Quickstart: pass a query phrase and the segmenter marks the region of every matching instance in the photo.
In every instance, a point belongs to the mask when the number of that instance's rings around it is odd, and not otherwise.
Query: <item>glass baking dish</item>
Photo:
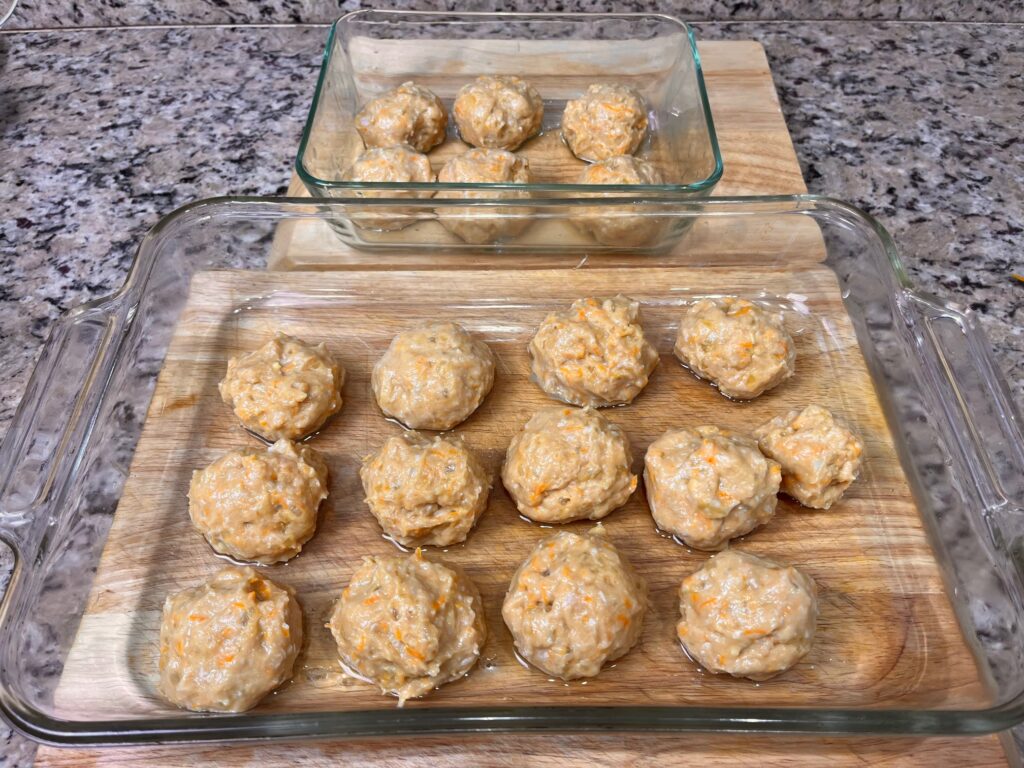
[[[355,194],[377,195],[463,191],[487,200],[509,189],[524,190],[534,196],[580,198],[595,196],[594,186],[576,184],[585,163],[575,158],[560,138],[559,126],[566,101],[581,94],[592,81],[629,83],[644,95],[649,111],[649,132],[636,154],[656,164],[667,183],[656,185],[602,185],[603,192],[637,198],[670,195],[675,198],[707,196],[722,176],[723,167],[693,32],[681,20],[658,14],[520,13],[463,13],[361,10],[343,16],[331,27],[319,79],[295,161],[296,172],[313,197],[346,197]],[[529,159],[533,182],[527,185],[353,182],[345,180],[346,172],[364,147],[353,120],[364,103],[410,79],[433,90],[450,110],[458,88],[482,74],[516,74],[528,79],[544,98],[545,110],[541,133],[516,151]],[[436,224],[402,232],[376,232],[365,226],[355,229],[352,242],[370,248],[397,242],[417,241],[429,247],[459,247],[462,242]],[[493,244],[497,247],[523,242],[526,247],[577,248],[580,238],[556,229],[522,237],[510,235]],[[447,140],[428,154],[435,174],[449,158],[470,148],[459,139],[453,120],[449,120]]]
[[[11,723],[37,741],[88,744],[509,731],[778,731],[836,733],[976,734],[1004,729],[1024,718],[1024,644],[1020,643],[1024,461],[1020,423],[973,315],[911,288],[889,235],[870,217],[839,201],[805,196],[651,202],[644,215],[686,225],[678,249],[662,256],[579,252],[511,259],[489,252],[431,257],[414,248],[371,256],[346,247],[329,226],[346,223],[365,202],[235,198],[199,202],[172,213],[147,235],[124,286],[113,296],[74,309],[53,329],[0,453],[0,534],[17,558],[0,614],[0,708]],[[461,431],[495,469],[510,433],[545,400],[526,378],[523,346],[542,314],[578,295],[623,290],[642,301],[645,324],[664,360],[635,405],[608,414],[628,430],[636,458],[666,424],[703,420],[746,429],[785,403],[815,399],[843,411],[863,430],[868,451],[864,474],[838,512],[799,514],[786,501],[777,520],[736,545],[799,564],[818,581],[823,603],[819,641],[808,660],[778,679],[758,684],[703,675],[674,645],[675,589],[704,557],[656,535],[640,494],[605,521],[611,536],[649,581],[654,606],[638,648],[590,681],[562,685],[517,664],[497,610],[516,559],[547,531],[518,520],[499,484],[486,514],[466,545],[438,554],[464,566],[484,593],[490,637],[479,666],[465,678],[405,706],[339,674],[322,621],[361,554],[394,552],[364,511],[353,467],[392,426],[371,408],[366,373],[395,330],[395,318],[458,317],[493,345],[501,362],[498,389]],[[315,439],[332,464],[332,497],[319,531],[299,558],[266,571],[297,588],[306,612],[307,641],[293,680],[246,715],[207,715],[176,711],[154,695],[155,636],[164,595],[223,566],[188,524],[184,498],[194,461],[248,441],[216,396],[224,349],[244,349],[275,326],[329,340],[349,368],[345,411]],[[671,360],[671,331],[682,306],[699,296],[734,292],[772,303],[785,313],[798,345],[798,375],[790,382],[751,404],[730,404]],[[556,220],[573,214],[571,205],[539,200],[534,216]],[[408,210],[407,200],[379,204]]]

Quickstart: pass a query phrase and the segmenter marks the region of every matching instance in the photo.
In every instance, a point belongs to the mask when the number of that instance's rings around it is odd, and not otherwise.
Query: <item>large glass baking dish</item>
[[[574,198],[595,196],[595,187],[576,183],[585,163],[574,158],[560,138],[559,127],[566,100],[579,96],[591,82],[617,82],[631,85],[643,94],[649,109],[649,133],[636,154],[656,164],[666,181],[659,185],[602,185],[601,192],[641,197],[670,195],[675,198],[708,196],[723,174],[723,166],[694,35],[686,24],[667,15],[634,13],[497,13],[360,10],[342,16],[331,28],[318,81],[295,161],[298,176],[314,198],[460,191],[484,198],[498,197],[507,189],[525,190],[532,196]],[[529,160],[533,182],[527,185],[352,182],[345,174],[364,146],[355,126],[355,114],[370,100],[410,79],[433,90],[450,110],[458,88],[482,74],[514,74],[528,79],[544,98],[545,112],[541,133],[516,151]],[[364,227],[348,233],[352,242],[368,248],[413,242],[436,248],[462,247],[461,241],[436,224],[427,223],[404,232],[375,232]],[[502,238],[495,246],[559,249],[577,248],[582,237],[571,228],[554,227]],[[435,174],[449,158],[470,148],[460,141],[453,120],[449,120],[447,140],[428,154]],[[669,230],[663,240],[679,233]]]
[[[674,732],[704,730],[848,733],[975,734],[1005,729],[1024,718],[1024,645],[1021,641],[1024,460],[1020,422],[973,314],[918,292],[909,284],[891,238],[876,221],[840,201],[804,196],[650,203],[644,215],[687,225],[678,249],[662,256],[589,253],[510,258],[491,253],[430,258],[414,248],[371,257],[346,247],[327,227],[348,222],[352,203],[240,198],[198,202],[168,215],[144,240],[125,284],[115,295],[74,309],[53,330],[0,452],[0,535],[16,554],[16,568],[0,614],[0,706],[6,718],[33,739],[60,744],[130,743],[461,732],[618,730]],[[894,620],[905,634],[891,663],[910,664],[913,673],[884,695],[831,675],[830,668],[877,667],[884,682],[889,662],[869,649],[846,657],[832,651],[785,684],[736,687],[705,679],[702,696],[677,702],[671,678],[642,690],[620,686],[629,666],[663,663],[644,654],[582,686],[564,689],[524,670],[483,671],[404,708],[360,687],[354,706],[325,708],[313,688],[292,688],[246,715],[202,715],[179,712],[113,682],[99,682],[82,698],[58,696],[83,616],[120,596],[91,588],[117,505],[130,473],[156,380],[199,273],[228,275],[247,297],[225,312],[229,323],[269,317],[288,322],[308,311],[386,316],[395,299],[383,287],[409,269],[439,313],[456,310],[487,321],[505,343],[533,321],[536,311],[516,292],[527,270],[536,270],[539,298],[615,269],[625,287],[647,293],[655,321],[700,284],[747,292],[765,274],[764,300],[776,300],[801,323],[799,344],[824,351],[839,367],[822,365],[806,385],[842,404],[853,366],[866,365],[895,449],[933,553],[886,571],[895,606],[922,586],[925,568],[934,568],[955,616],[949,636],[927,635],[932,610],[894,615],[863,604],[861,635]],[[948,640],[970,650],[981,684],[968,699],[942,665],[940,650]],[[849,314],[851,344],[842,344],[845,317],[815,318],[805,305],[824,275],[835,288],[835,305]],[[865,498],[878,523],[876,554],[884,568],[906,542],[885,526],[885,500]],[[128,622],[104,635],[98,663],[134,671],[139,659],[118,654]],[[191,564],[190,545],[171,540],[164,560],[146,578],[168,579]],[[455,308],[444,297],[474,280],[491,288]],[[532,215],[559,220],[572,210],[555,200],[539,202]],[[826,575],[844,569],[842,547],[816,566]],[[532,675],[525,691],[503,691],[503,675]],[[276,573],[287,579],[301,575],[307,553]],[[831,582],[829,610],[846,610],[842,591]],[[190,408],[190,403],[163,401],[159,412]],[[158,479],[179,483],[179,469]],[[680,653],[677,668],[692,674]],[[289,290],[265,290],[279,280]],[[655,273],[661,282],[642,287]]]

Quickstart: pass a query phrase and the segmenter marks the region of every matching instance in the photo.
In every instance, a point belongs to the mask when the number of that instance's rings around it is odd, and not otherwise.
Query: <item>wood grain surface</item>
[[[525,377],[524,343],[544,310],[581,295],[621,287],[645,302],[644,323],[664,354],[680,304],[704,292],[736,292],[778,301],[798,337],[797,378],[752,404],[730,403],[682,370],[668,354],[635,405],[608,413],[630,434],[639,470],[646,445],[667,425],[710,422],[746,429],[790,405],[818,398],[847,416],[865,435],[868,459],[863,477],[838,508],[810,514],[783,500],[777,519],[736,546],[793,562],[818,580],[822,603],[821,636],[810,656],[793,671],[761,686],[705,675],[684,658],[671,637],[677,581],[705,558],[656,535],[641,492],[606,520],[611,535],[649,580],[655,605],[639,647],[588,685],[552,683],[515,663],[499,613],[501,593],[518,560],[546,530],[519,520],[499,482],[488,510],[467,544],[437,555],[464,564],[485,593],[491,634],[482,668],[411,707],[469,703],[626,703],[642,693],[647,703],[806,704],[817,706],[980,706],[989,699],[983,676],[959,630],[830,272],[812,267],[796,272],[716,269],[616,271],[610,258],[607,271],[429,274],[244,275],[214,273],[197,280],[161,377],[79,634],[57,693],[58,713],[89,707],[139,716],[170,712],[154,694],[156,626],[165,593],[197,582],[223,565],[188,523],[185,494],[190,472],[225,450],[255,442],[238,428],[215,392],[227,355],[256,346],[275,327],[330,344],[349,369],[345,409],[312,443],[327,455],[334,477],[317,536],[293,563],[266,569],[272,577],[296,586],[302,596],[310,639],[292,683],[260,706],[262,711],[394,706],[392,701],[335,673],[328,633],[319,626],[360,553],[393,553],[365,508],[355,471],[359,458],[398,428],[382,419],[370,397],[367,373],[393,332],[419,316],[456,315],[493,345],[502,362],[499,382],[481,411],[458,429],[496,471],[511,432],[547,400]],[[501,766],[779,765],[987,766],[1006,763],[997,737],[910,739],[716,735],[494,735],[486,736],[94,750],[39,749],[38,766],[197,765]],[[759,43],[706,42],[700,46],[727,171],[715,194],[796,193],[806,191]],[[280,268],[316,262],[303,249],[343,252],[330,230],[303,237],[283,230],[275,245]],[[817,228],[785,244],[797,260],[821,260]],[[385,260],[354,257],[345,267],[389,267]],[[708,233],[705,265],[714,263],[714,233]]]
[[[225,768],[337,768],[406,768],[412,766],[432,766],[438,768],[564,768],[577,765],[593,768],[730,768],[734,766],[768,768],[942,768],[990,768],[1007,765],[998,736],[974,738],[938,737],[925,739],[868,737],[837,738],[783,735],[693,734],[676,736],[627,734],[545,735],[503,734],[472,738],[440,737],[345,741],[331,740],[281,744],[207,745],[187,747],[159,746],[144,748],[73,749],[40,748],[37,760],[37,768],[194,768],[198,766],[221,766]]]
[[[526,344],[545,314],[581,296],[600,295],[619,285],[642,303],[645,330],[663,357],[650,385],[632,406],[606,412],[627,431],[639,472],[647,445],[671,426],[709,423],[746,431],[777,413],[812,402],[825,403],[851,421],[866,442],[864,473],[841,503],[828,512],[808,512],[783,499],[776,519],[738,544],[742,549],[796,564],[819,583],[820,635],[806,660],[784,676],[761,685],[703,673],[682,655],[674,638],[679,580],[707,559],[656,533],[642,491],[604,522],[613,540],[648,580],[654,605],[638,648],[593,680],[568,684],[552,682],[518,663],[500,617],[500,603],[512,573],[547,528],[523,522],[499,482],[484,516],[467,543],[433,555],[462,565],[483,591],[491,635],[476,673],[406,706],[562,704],[884,707],[976,707],[990,701],[979,670],[958,626],[831,273],[822,267],[787,271],[639,267],[521,272],[399,272],[263,273],[222,271],[197,274],[166,359],[78,634],[56,694],[57,711],[89,711],[97,717],[172,713],[156,694],[156,648],[161,606],[167,594],[199,582],[224,565],[189,524],[185,497],[191,472],[232,448],[254,444],[219,398],[216,386],[228,358],[265,342],[277,330],[326,343],[348,369],[344,410],[311,443],[327,457],[333,480],[317,534],[297,559],[266,571],[297,589],[306,612],[308,640],[292,681],[260,705],[261,712],[337,710],[394,706],[393,701],[339,673],[332,639],[322,627],[335,599],[363,555],[395,553],[364,506],[357,471],[360,460],[401,428],[380,416],[368,385],[369,372],[396,332],[422,320],[455,318],[490,344],[500,359],[496,386],[479,411],[457,430],[496,476],[511,437],[536,409],[552,402],[530,381]],[[681,368],[670,355],[675,327],[686,303],[725,291],[756,297],[780,307],[798,346],[798,375],[750,404],[731,402]]]

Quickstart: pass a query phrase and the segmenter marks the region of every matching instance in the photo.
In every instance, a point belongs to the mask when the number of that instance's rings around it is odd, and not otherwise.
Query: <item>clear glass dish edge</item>
[[[689,25],[670,15],[657,13],[585,13],[473,12],[459,12],[458,15],[471,18],[504,17],[529,18],[536,17],[571,18],[575,17],[597,20],[604,18],[659,18],[683,26],[694,59],[695,73],[715,164],[711,174],[702,180],[690,184],[636,185],[602,185],[602,190],[610,193],[675,195],[684,194],[707,194],[720,180],[725,169],[708,97],[701,60],[695,36]],[[322,64],[294,162],[295,173],[308,189],[332,190],[336,192],[354,191],[374,191],[379,192],[397,189],[416,191],[468,191],[516,189],[523,185],[499,183],[479,183],[461,184],[440,182],[420,183],[357,182],[322,179],[307,170],[303,161],[312,132],[314,119],[322,94],[338,26],[347,18],[373,13],[388,14],[387,10],[361,9],[344,15],[332,24],[322,57]],[[591,185],[561,183],[549,184],[529,183],[530,192],[589,195],[595,194]],[[402,15],[438,15],[436,11],[393,11]]]
[[[648,707],[528,707],[477,709],[390,710],[262,716],[147,719],[142,727],[131,721],[87,722],[57,720],[20,699],[7,685],[6,659],[0,659],[0,711],[14,727],[37,741],[65,745],[119,744],[333,736],[347,737],[448,732],[627,730],[660,732],[715,731],[912,734],[981,734],[1002,730],[1024,720],[1024,692],[988,710],[826,710],[793,708],[759,709]],[[35,428],[34,417],[53,377],[59,372],[60,352],[75,329],[93,325],[103,329],[69,422],[81,421],[62,431],[61,449],[84,446],[91,428],[88,398],[98,398],[130,327],[134,308],[154,265],[151,243],[185,219],[211,215],[224,206],[244,205],[255,215],[286,205],[320,218],[325,210],[346,205],[344,201],[311,203],[308,199],[234,198],[207,199],[177,209],[152,229],[143,242],[125,284],[112,295],[73,309],[59,322],[45,348],[0,451],[0,536],[16,554],[16,567],[0,610],[0,634],[8,632],[11,613],[27,596],[42,521],[10,504],[9,484]],[[900,301],[919,301],[958,320],[989,381],[989,392],[1010,417],[1019,439],[1021,418],[993,366],[991,351],[972,314],[912,289],[892,239],[879,222],[853,206],[830,198],[802,195],[672,202],[682,210],[706,213],[749,205],[752,210],[818,208],[856,219],[873,229],[885,248]],[[61,472],[78,471],[78,455],[72,450],[62,458]]]

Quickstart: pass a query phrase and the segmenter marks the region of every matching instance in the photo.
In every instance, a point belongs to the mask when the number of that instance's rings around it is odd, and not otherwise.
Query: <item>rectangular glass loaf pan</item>
[[[602,185],[602,191],[632,198],[671,195],[676,199],[707,196],[722,176],[722,163],[694,37],[686,23],[660,14],[516,13],[464,13],[361,10],[342,16],[331,28],[316,89],[296,159],[296,172],[313,197],[396,196],[462,191],[484,200],[504,195],[510,188],[536,196],[583,200],[594,195],[594,187],[577,183],[585,163],[575,158],[561,139],[559,128],[566,101],[582,94],[590,83],[624,83],[638,89],[648,104],[649,130],[636,155],[654,163],[666,181],[659,185]],[[355,182],[346,180],[347,171],[364,147],[355,125],[355,114],[370,100],[410,79],[436,92],[449,111],[459,87],[484,74],[518,75],[528,80],[543,97],[545,108],[541,133],[516,150],[530,162],[532,182],[524,185],[490,183],[468,184]],[[427,247],[460,246],[460,241],[435,224],[400,233],[354,229],[352,242],[371,248],[416,241]],[[507,235],[489,244],[568,249],[578,245],[558,229],[534,231],[529,239]],[[428,154],[435,173],[452,157],[469,149],[459,138],[453,119],[449,119],[447,140]]]
[[[0,452],[0,533],[18,561],[0,613],[0,706],[6,718],[32,738],[61,745],[507,731],[781,731],[835,733],[975,734],[1008,728],[1024,716],[1024,645],[1020,641],[1023,459],[1020,423],[973,315],[912,289],[888,235],[873,219],[843,203],[812,196],[652,202],[643,213],[683,232],[677,248],[663,255],[578,251],[569,255],[425,254],[414,248],[369,256],[346,246],[331,227],[346,226],[364,203],[224,198],[192,204],[170,215],[145,238],[126,283],[115,295],[71,311],[53,330]],[[501,597],[517,564],[548,530],[522,521],[497,481],[487,510],[465,544],[429,555],[461,564],[483,592],[489,635],[480,663],[469,675],[399,709],[395,700],[341,674],[324,621],[361,556],[395,554],[364,506],[355,470],[360,459],[399,427],[382,419],[369,394],[368,372],[396,330],[420,319],[457,318],[491,345],[499,359],[497,384],[479,412],[457,430],[495,472],[511,434],[547,400],[528,379],[525,345],[543,314],[580,296],[623,293],[640,300],[646,330],[663,360],[635,404],[606,412],[632,440],[636,471],[647,445],[667,427],[713,423],[746,431],[771,415],[805,402],[821,402],[848,417],[866,439],[864,472],[840,504],[827,512],[804,512],[783,498],[775,519],[734,546],[797,565],[818,582],[821,617],[816,644],[806,659],[779,678],[758,684],[701,673],[674,642],[678,583],[707,558],[656,534],[641,491],[604,521],[609,536],[648,581],[653,605],[638,646],[595,678],[563,685],[518,664],[500,614]],[[275,328],[327,344],[348,369],[344,409],[313,441],[331,466],[331,490],[316,535],[292,562],[264,569],[270,577],[295,587],[305,610],[305,644],[292,680],[245,715],[214,715],[179,712],[155,694],[157,637],[162,600],[169,592],[198,583],[224,565],[188,522],[186,495],[190,472],[225,450],[257,443],[240,429],[216,392],[227,356],[260,344]],[[797,376],[749,404],[730,402],[683,370],[671,355],[672,332],[684,305],[703,295],[741,294],[782,310],[798,345]],[[534,218],[563,221],[572,209],[553,200],[536,202]],[[419,215],[403,200],[390,214]]]

